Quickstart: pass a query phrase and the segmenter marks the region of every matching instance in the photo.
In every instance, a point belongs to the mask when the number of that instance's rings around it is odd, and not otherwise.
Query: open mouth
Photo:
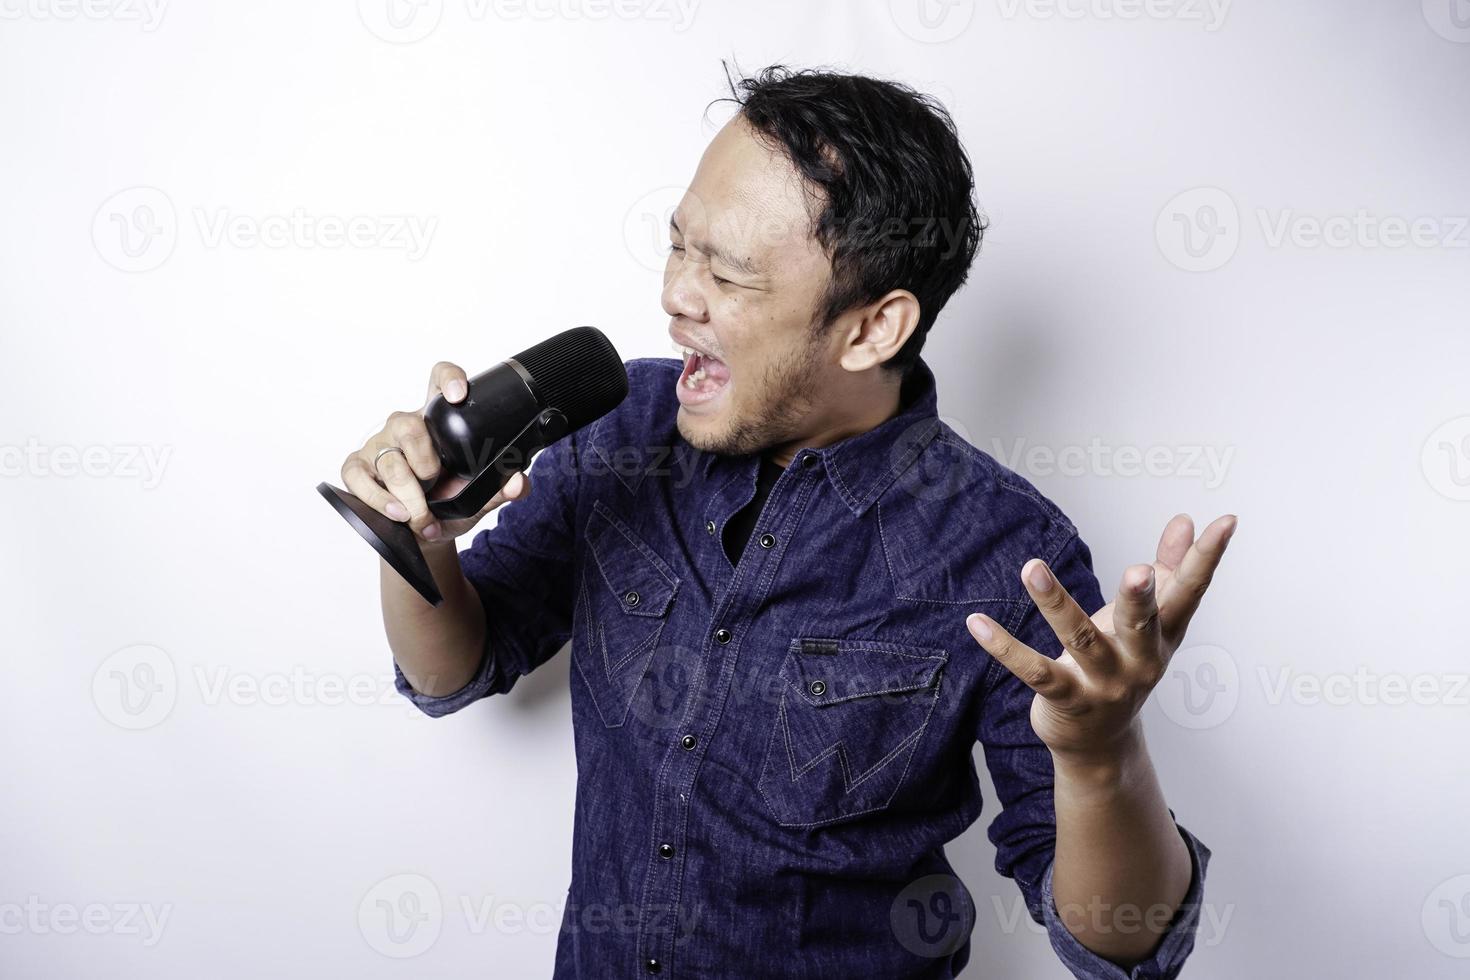
[[[683,369],[677,383],[678,397],[683,405],[699,404],[711,400],[727,387],[731,378],[731,372],[727,364],[713,356],[691,348],[680,346],[684,361]]]

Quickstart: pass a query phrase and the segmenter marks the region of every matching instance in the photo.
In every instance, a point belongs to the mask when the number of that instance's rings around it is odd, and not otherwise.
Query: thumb
[[[514,473],[497,494],[492,497],[482,512],[482,516],[510,501],[522,499],[529,495],[531,488],[531,482],[528,474],[523,471]]]

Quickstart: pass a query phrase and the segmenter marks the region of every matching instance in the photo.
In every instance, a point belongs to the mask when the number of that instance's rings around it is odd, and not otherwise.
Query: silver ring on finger
[[[381,473],[378,469],[378,465],[379,461],[384,454],[391,452],[397,452],[404,457],[406,463],[406,455],[400,447],[396,446],[388,446],[378,451],[375,456],[373,462],[373,468],[381,479]]]

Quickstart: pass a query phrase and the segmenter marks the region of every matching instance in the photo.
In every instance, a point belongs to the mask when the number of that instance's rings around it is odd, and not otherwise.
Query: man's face
[[[670,223],[671,249],[665,270],[662,306],[671,317],[670,332],[676,344],[695,348],[710,356],[686,357],[679,383],[678,431],[696,449],[725,454],[747,454],[796,440],[822,413],[823,380],[838,368],[829,330],[815,339],[813,321],[831,276],[830,262],[811,233],[811,221],[800,175],[783,155],[763,143],[739,115],[711,141]]]

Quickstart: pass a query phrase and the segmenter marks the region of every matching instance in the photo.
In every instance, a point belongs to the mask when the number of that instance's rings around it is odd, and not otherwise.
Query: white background
[[[947,421],[1052,495],[1083,530],[1108,593],[1173,512],[1241,514],[1240,532],[1176,667],[1146,710],[1151,747],[1176,816],[1214,850],[1206,919],[1187,976],[1456,976],[1470,967],[1465,593],[1470,487],[1470,230],[1470,6],[1461,0],[1245,2],[938,0],[853,3],[621,0],[619,7],[428,0],[391,22],[384,0],[353,3],[0,0],[0,416],[5,680],[0,708],[0,974],[12,978],[546,976],[568,875],[573,771],[565,653],[503,698],[434,722],[389,693],[373,557],[313,491],[391,410],[419,406],[429,365],[444,357],[476,370],[575,323],[599,324],[627,356],[668,355],[654,233],[720,120],[721,59],[833,66],[906,80],[950,106],[976,165],[980,201],[993,222],[972,279],[941,318],[927,349]],[[979,905],[973,974],[991,977],[1064,977],[1008,882],[991,871],[990,807],[950,851]],[[384,932],[379,898],[401,903],[406,889],[422,896],[423,927],[405,944]],[[360,219],[355,245],[300,228],[260,242],[295,212],[314,221]],[[1129,453],[1154,449],[1154,473],[1128,475]],[[417,249],[393,229],[406,217],[429,231]]]

